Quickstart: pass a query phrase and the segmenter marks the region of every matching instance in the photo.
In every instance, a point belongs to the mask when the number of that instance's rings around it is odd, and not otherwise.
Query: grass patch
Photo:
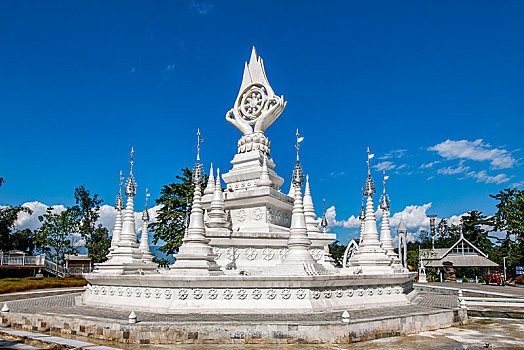
[[[66,278],[50,277],[39,278],[31,277],[25,278],[8,278],[0,279],[0,294],[19,292],[30,290],[39,289],[59,288],[70,287],[81,287],[86,285],[87,281],[81,277],[68,277]]]

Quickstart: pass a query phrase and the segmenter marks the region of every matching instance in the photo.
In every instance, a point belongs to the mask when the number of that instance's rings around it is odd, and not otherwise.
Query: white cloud
[[[20,230],[28,228],[32,230],[38,229],[41,225],[41,223],[38,219],[38,215],[44,215],[48,207],[46,204],[35,201],[33,202],[28,202],[23,204],[23,206],[29,208],[33,211],[32,215],[25,213],[20,213],[15,223],[15,229]],[[100,224],[108,229],[111,233],[113,229],[116,218],[116,211],[114,207],[109,205],[102,205],[100,208],[100,217],[96,224]],[[134,212],[137,233],[140,231],[143,225],[142,216],[142,212]],[[154,222],[156,219],[157,212],[162,206],[158,205],[148,209],[150,217],[150,222]],[[53,212],[57,213],[66,209],[65,205],[53,205]]]
[[[374,168],[380,171],[384,170],[388,170],[388,171],[396,168],[396,166],[393,162],[389,161],[383,161],[373,166],[373,168]]]
[[[192,0],[189,5],[190,9],[195,11],[197,14],[202,15],[206,15],[213,12],[214,4],[209,1],[200,1]]]
[[[428,148],[428,150],[437,152],[441,156],[449,160],[452,159],[467,159],[477,161],[489,161],[492,168],[497,169],[512,168],[517,161],[516,159],[512,157],[511,153],[505,149],[493,148],[490,144],[484,143],[482,139],[471,141],[466,140],[454,141],[449,139],[444,142]]]
[[[341,171],[333,171],[331,172],[330,172],[329,176],[337,178],[335,177],[337,177],[345,175],[345,172]]]
[[[392,150],[388,153],[381,157],[378,158],[380,159],[401,158],[406,154],[407,150],[408,149],[400,149],[396,150]]]
[[[423,164],[421,164],[420,168],[425,169],[433,167],[434,165],[440,163],[440,161],[436,161],[432,162]]]
[[[464,173],[470,169],[468,166],[458,165],[460,166],[454,167],[449,167],[438,169],[437,172],[438,174],[447,175],[452,175],[457,174]]]
[[[469,177],[474,178],[479,182],[490,183],[494,183],[499,184],[507,182],[512,178],[510,177],[509,177],[505,174],[499,174],[495,176],[488,176],[486,170],[483,170],[478,172],[472,171],[465,174]]]
[[[346,220],[337,221],[336,216],[336,210],[335,206],[332,206],[326,210],[326,218],[328,222],[328,228],[335,227],[333,226],[348,228],[356,228],[360,227],[360,221],[358,217],[352,216]]]
[[[511,185],[511,187],[515,188],[519,188],[524,187],[524,181],[518,181],[520,182],[516,182]]]
[[[20,230],[28,228],[32,230],[40,227],[42,223],[38,220],[38,216],[43,215],[47,212],[48,205],[42,203],[37,201],[27,202],[21,205],[32,210],[32,214],[21,212],[15,222],[15,229]],[[53,213],[58,213],[65,210],[67,208],[62,205],[52,205]]]
[[[402,219],[408,231],[407,241],[411,242],[417,239],[421,230],[429,231],[430,220],[429,222],[428,211],[432,208],[432,203],[428,203],[421,205],[414,205],[406,206],[401,212],[393,213],[390,217],[390,225],[392,234],[394,237],[394,242],[397,242],[397,228],[401,219]],[[333,206],[326,211],[326,216],[330,227],[342,227],[348,229],[355,229],[360,228],[360,220],[353,215],[346,220],[336,220],[336,208]],[[449,224],[459,224],[461,216],[466,214],[462,214],[445,218]],[[375,216],[377,220],[377,229],[380,233],[380,221],[382,214],[380,207],[375,212]]]

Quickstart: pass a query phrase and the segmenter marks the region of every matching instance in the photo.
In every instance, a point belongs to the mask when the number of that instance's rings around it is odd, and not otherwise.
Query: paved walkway
[[[313,323],[334,322],[340,322],[342,312],[287,314],[163,314],[135,311],[140,322],[165,322],[176,323],[199,322],[219,322],[223,323],[230,322],[273,322],[277,323],[284,322]],[[75,305],[75,298],[81,294],[77,293],[57,296],[34,298],[8,302],[11,312],[34,314],[53,314],[94,317],[122,321],[127,321],[130,311],[114,308],[85,307]],[[351,321],[381,318],[393,316],[397,317],[403,315],[432,312],[444,309],[457,308],[457,298],[453,296],[428,293],[421,293],[412,305],[394,306],[383,308],[371,308],[355,310],[350,310]]]
[[[513,297],[524,298],[524,288],[519,287],[507,286],[488,285],[484,284],[476,283],[461,283],[447,282],[445,283],[438,283],[416,284],[421,286],[426,285],[440,287],[455,289],[472,290],[476,290],[482,292],[492,293],[508,297]]]
[[[33,290],[21,292],[2,294],[0,296],[0,302],[15,300],[47,296],[67,294],[70,293],[77,293],[86,289],[83,287],[76,287],[74,288],[65,288],[47,289]]]

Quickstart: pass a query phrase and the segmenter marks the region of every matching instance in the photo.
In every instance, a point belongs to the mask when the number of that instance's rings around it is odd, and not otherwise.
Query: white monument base
[[[362,275],[276,276],[177,276],[164,274],[133,276],[103,276],[95,274],[89,274],[85,276],[89,283],[86,291],[80,301],[84,305],[115,307],[136,311],[141,310],[162,313],[275,313],[333,311],[360,308],[379,304],[383,306],[408,304],[410,301],[407,294],[411,292],[413,273],[366,276]]]

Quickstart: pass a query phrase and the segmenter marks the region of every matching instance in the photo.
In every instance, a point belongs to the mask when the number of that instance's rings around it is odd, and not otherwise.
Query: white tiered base
[[[127,276],[104,276],[93,274],[86,275],[89,285],[80,302],[85,305],[115,307],[138,311],[139,310],[162,313],[276,313],[332,311],[374,306],[400,305],[409,303],[408,293],[412,292],[412,283],[413,273],[399,273],[379,275],[348,275],[288,276],[176,276],[163,274]]]

